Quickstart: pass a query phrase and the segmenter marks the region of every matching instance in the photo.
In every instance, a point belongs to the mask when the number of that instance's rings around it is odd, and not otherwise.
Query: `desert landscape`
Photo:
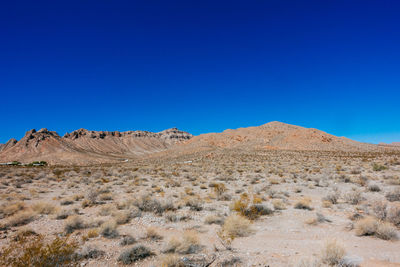
[[[400,147],[395,144],[375,144],[362,143],[313,129],[276,122],[271,122],[263,125],[195,136],[175,128],[156,133],[141,131],[117,132],[100,132],[81,129],[61,136],[46,129],[28,131],[20,141],[13,139],[0,146],[0,193],[1,199],[0,218],[0,266],[169,266],[205,267],[210,266],[291,266],[296,267],[339,266],[400,266]]]

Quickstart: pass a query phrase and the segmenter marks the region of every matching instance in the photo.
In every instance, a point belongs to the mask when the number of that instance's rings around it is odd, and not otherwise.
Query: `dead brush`
[[[68,237],[58,237],[48,243],[44,241],[44,237],[41,235],[28,235],[26,236],[20,236],[17,240],[13,241],[2,248],[0,255],[0,266],[7,266],[15,267],[26,266],[72,266],[75,264],[76,258],[75,252],[78,247],[78,243],[68,240]]]
[[[260,203],[261,199],[254,195],[250,197],[247,193],[243,193],[238,200],[234,201],[232,205],[231,209],[239,213],[240,215],[245,217],[251,220],[254,220],[258,218],[263,215],[268,215],[273,213],[274,212],[274,208],[273,207],[264,205]]]

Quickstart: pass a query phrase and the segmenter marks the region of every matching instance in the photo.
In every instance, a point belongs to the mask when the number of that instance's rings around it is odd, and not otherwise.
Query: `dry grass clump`
[[[386,170],[387,168],[386,166],[378,164],[379,163],[373,163],[372,167],[374,171],[379,171]]]
[[[117,212],[113,214],[113,217],[117,223],[119,225],[128,223],[131,219],[130,214],[128,211],[120,211],[122,212]]]
[[[70,205],[74,203],[74,200],[71,198],[65,198],[61,200],[60,204],[63,205]]]
[[[115,238],[119,236],[119,234],[117,230],[117,224],[115,220],[113,219],[110,220],[105,222],[101,225],[99,229],[102,236],[108,238]]]
[[[331,193],[327,195],[321,200],[326,201],[327,201],[331,203],[332,204],[336,204],[338,203],[338,199],[339,197],[337,193]]]
[[[97,229],[90,229],[87,234],[87,237],[90,238],[94,238],[99,236],[99,230]]]
[[[361,236],[370,236],[374,235],[379,238],[386,240],[396,240],[397,238],[397,230],[391,223],[387,222],[382,222],[372,217],[366,217],[356,222],[355,227],[355,231],[356,235]]]
[[[33,211],[39,214],[53,214],[57,211],[57,207],[51,203],[50,202],[46,202],[42,201],[41,202],[37,202],[32,205],[32,207],[31,207]]]
[[[203,201],[198,197],[197,197],[191,196],[193,197],[188,197],[184,199],[185,206],[186,206],[190,208],[190,210],[199,211],[203,210]]]
[[[165,255],[161,260],[160,262],[161,266],[166,267],[185,267],[185,264],[184,264],[179,256],[174,254],[168,254],[170,255]]]
[[[234,214],[236,215],[230,215],[225,221],[223,227],[222,225],[222,230],[223,234],[232,239],[236,238],[237,237],[242,237],[250,235],[252,232],[251,225],[250,227],[251,222],[249,220],[242,216],[238,215]]]
[[[71,210],[64,209],[57,211],[57,213],[55,214],[55,218],[58,220],[62,220],[67,218],[73,214],[74,212]]]
[[[102,206],[101,206],[100,210],[98,214],[101,216],[108,216],[114,212],[116,208],[115,207],[115,206],[111,204],[107,204]]]
[[[305,197],[296,202],[294,206],[297,209],[301,209],[310,210],[314,209],[311,206],[311,199],[309,197]]]
[[[375,236],[381,239],[386,240],[396,240],[398,239],[397,230],[391,223],[387,222],[380,222],[376,230]]]
[[[213,215],[209,215],[206,217],[204,222],[207,224],[215,224],[222,225],[224,223],[224,219],[223,217],[218,215],[215,215],[211,214]]]
[[[119,244],[122,246],[130,245],[135,243],[136,242],[135,238],[130,235],[124,235]]]
[[[66,221],[64,225],[64,229],[67,234],[69,234],[75,231],[75,230],[84,229],[86,226],[82,218],[77,215],[73,215],[75,216],[70,216]]]
[[[166,203],[161,203],[160,201],[155,198],[154,198],[149,195],[143,195],[134,201],[134,205],[139,208],[139,210],[146,212],[151,212],[155,213],[159,215],[163,214],[166,211],[176,210],[176,209],[171,201],[165,202]]]
[[[105,201],[112,200],[113,198],[112,194],[110,193],[103,193],[98,196],[98,197],[101,201]]]
[[[240,215],[245,217],[251,220],[254,220],[263,215],[268,215],[273,213],[274,212],[274,208],[273,206],[269,206],[259,203],[263,200],[255,196],[252,197],[252,202],[249,196],[245,193],[241,195],[240,199],[235,201],[232,205],[232,209],[240,214]]]
[[[273,206],[275,210],[282,210],[286,209],[286,206],[283,200],[281,199],[273,199],[272,202]]]
[[[146,238],[153,240],[158,240],[162,239],[162,237],[158,232],[156,228],[152,227],[148,227],[146,231]]]
[[[4,226],[7,227],[13,227],[25,225],[29,223],[34,220],[35,217],[35,213],[33,211],[29,210],[25,210],[17,213],[7,219]]]
[[[386,219],[390,222],[397,226],[400,226],[400,203],[396,203],[387,208],[387,212]]]
[[[391,202],[398,201],[400,201],[400,187],[396,187],[398,188],[393,189],[389,192],[386,195],[386,199]]]
[[[343,246],[335,240],[332,240],[327,242],[321,254],[321,260],[325,263],[332,266],[343,266],[341,265],[340,265],[344,258],[346,254],[346,252]]]
[[[345,194],[345,198],[346,202],[350,204],[355,205],[359,204],[362,200],[363,198],[361,192],[357,191],[353,191],[351,192],[347,192],[349,193]]]
[[[367,187],[368,190],[372,192],[380,192],[381,190],[381,189],[378,184],[374,183],[369,183]]]
[[[305,221],[306,224],[312,225],[316,225],[320,223],[329,222],[331,222],[331,220],[327,218],[322,214],[318,212],[317,212],[315,217],[313,217]]]
[[[26,236],[19,236],[17,240],[15,240],[3,247],[0,253],[0,265],[3,266],[17,267],[28,266],[73,266],[76,259],[75,254],[78,244],[74,242],[69,242],[67,237],[62,238],[58,237],[48,243],[44,241],[44,237],[41,235],[28,235]]]
[[[22,202],[17,202],[15,203],[9,203],[3,204],[0,208],[0,218],[3,218],[11,216],[22,210],[26,209],[26,205]]]
[[[224,183],[215,183],[217,184],[213,184],[213,188],[215,193],[217,197],[217,199],[219,199],[220,200],[223,195],[227,190],[227,189]]]
[[[148,248],[142,245],[138,245],[136,246],[128,249],[122,252],[118,258],[118,261],[123,263],[127,265],[154,255],[154,253]]]
[[[85,246],[77,252],[77,257],[80,259],[95,259],[100,257],[104,255],[105,253],[104,251],[100,250],[97,248],[90,245],[89,246]]]
[[[199,240],[198,235],[195,231],[185,231],[180,241],[179,239],[178,239],[174,237],[170,239],[166,245],[166,246],[163,251],[165,253],[169,253],[190,254],[197,253],[201,251],[202,247]]]

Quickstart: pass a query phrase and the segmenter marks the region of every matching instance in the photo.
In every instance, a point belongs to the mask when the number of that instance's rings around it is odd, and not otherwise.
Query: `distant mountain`
[[[161,151],[166,149],[172,145],[182,141],[190,139],[192,135],[186,132],[181,131],[175,128],[173,128],[157,133],[142,131],[113,132],[105,131],[92,131],[81,129],[68,133],[61,137],[55,132],[45,129],[28,131],[22,139],[17,142],[14,138],[2,146],[0,152],[0,162],[17,161],[26,162],[39,161],[43,160],[53,164],[85,164],[121,161],[130,158],[136,158],[142,155]]]
[[[194,136],[186,132],[173,128],[157,133],[142,131],[111,132],[107,131],[92,131],[81,129],[68,133],[61,137],[55,132],[45,129],[28,131],[24,137],[19,141],[12,139],[0,147],[0,162],[19,161],[26,163],[34,161],[46,161],[51,164],[77,164],[82,165],[87,164],[109,162],[119,162],[131,159],[136,159],[151,155],[153,157],[178,155],[220,149],[234,149],[246,151],[265,150],[332,151],[358,152],[395,151],[400,151],[400,145],[395,144],[389,145],[377,145],[359,142],[343,137],[338,137],[316,129],[308,128],[277,122],[271,122],[260,126],[226,130],[220,133],[211,133]]]
[[[234,148],[248,150],[262,149],[269,150],[297,150],[320,151],[374,151],[384,149],[376,145],[357,142],[344,137],[338,137],[316,129],[302,127],[274,121],[257,127],[241,128],[233,130],[229,129],[221,133],[212,133],[204,134],[194,137],[180,146],[181,150],[196,150],[208,148]]]
[[[400,147],[400,142],[393,142],[391,143],[381,143],[378,145],[383,146],[393,146]]]

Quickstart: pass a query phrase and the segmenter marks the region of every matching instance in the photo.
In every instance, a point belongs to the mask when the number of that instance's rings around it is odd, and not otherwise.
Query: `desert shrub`
[[[122,212],[117,212],[113,214],[114,219],[116,220],[117,224],[122,225],[120,224],[125,224],[129,222],[131,218],[130,216],[130,212],[126,211],[120,211]]]
[[[85,224],[82,218],[76,215],[69,217],[66,221],[64,225],[64,229],[67,234],[69,234],[77,230],[85,228]]]
[[[228,258],[221,261],[218,266],[223,267],[241,266],[242,261],[241,260],[239,257],[235,256],[232,256]]]
[[[238,215],[230,215],[225,221],[223,226],[222,227],[223,234],[232,239],[236,238],[237,237],[242,237],[247,236],[252,233],[252,230],[250,226],[251,222],[249,220],[242,216]]]
[[[29,223],[34,220],[35,216],[35,214],[33,211],[27,210],[26,211],[22,211],[15,214],[7,219],[4,226],[13,227],[25,225]]]
[[[142,245],[138,245],[136,246],[128,249],[122,252],[118,258],[118,261],[122,262],[124,264],[131,264],[135,262],[146,258],[155,254],[148,248]]]
[[[77,257],[80,259],[95,259],[105,255],[105,252],[93,246],[89,245],[84,247],[77,252]]]
[[[400,204],[398,203],[394,203],[394,205],[392,205],[387,208],[387,212],[386,219],[390,222],[397,226],[400,226]]]
[[[185,205],[185,206],[189,207],[192,210],[197,211],[201,211],[203,208],[203,204],[202,200],[198,197],[188,197],[184,199]]]
[[[383,201],[376,200],[371,203],[372,214],[376,217],[381,220],[385,220],[387,216],[387,203],[384,201]]]
[[[341,266],[340,264],[342,261],[346,253],[345,250],[341,244],[339,244],[336,240],[332,240],[328,242],[327,242],[322,252],[321,257],[322,261],[328,265]]]
[[[362,200],[363,198],[361,192],[357,191],[352,191],[345,194],[345,198],[346,202],[350,204],[355,205],[359,204]]]
[[[26,205],[22,202],[18,202],[14,203],[9,203],[3,204],[0,208],[0,218],[4,218],[10,216],[11,216],[22,210],[26,209]]]
[[[250,198],[247,194],[242,194],[239,200],[236,200],[232,205],[232,209],[240,214],[240,215],[245,217],[251,220],[254,220],[263,215],[267,215],[271,214],[275,211],[274,210],[273,206],[269,205],[259,204],[258,197],[257,199],[254,195],[252,198],[252,202]],[[251,204],[253,203],[258,203],[256,204]]]
[[[115,211],[115,206],[111,204],[105,204],[107,205],[102,205],[98,214],[101,216],[108,216]]]
[[[175,208],[172,202],[161,203],[160,201],[155,198],[153,198],[149,195],[144,195],[134,201],[134,205],[138,207],[141,211],[148,212],[152,212],[161,215],[163,212],[171,210],[175,210]]]
[[[316,225],[320,223],[329,222],[331,222],[331,220],[327,218],[322,214],[317,212],[315,216],[316,217],[309,218],[311,219],[306,220],[306,224],[312,225]]]
[[[177,238],[176,237],[172,237],[165,246],[163,250],[164,253],[174,253],[176,252],[178,247],[181,245],[181,241]]]
[[[45,243],[43,235],[29,235],[20,237],[16,240],[12,241],[2,248],[0,255],[0,266],[20,267],[25,266],[40,267],[63,266],[73,266],[76,259],[75,254],[78,244],[74,242],[69,242],[67,237],[62,238],[58,237],[49,243]]]
[[[311,206],[311,199],[307,197],[305,197],[296,202],[294,206],[297,209],[301,209],[310,210],[314,209]]]
[[[85,202],[86,203],[88,207],[89,206],[93,205],[97,203],[97,199],[99,194],[99,190],[94,188],[93,188],[89,190],[85,197],[84,201],[82,203],[83,206]]]
[[[381,190],[378,184],[374,183],[369,183],[367,188],[368,188],[369,191],[374,192],[380,192]]]
[[[52,214],[57,210],[55,205],[52,204],[48,202],[37,202],[32,205],[32,210],[39,214]]]
[[[386,199],[391,202],[398,201],[400,201],[400,187],[396,187],[398,188],[393,189],[389,192],[386,195]]]
[[[273,199],[272,202],[273,206],[275,210],[282,210],[286,209],[286,206],[282,199]]]
[[[367,217],[357,221],[355,224],[355,231],[356,235],[361,236],[370,235],[374,235],[376,231],[378,226],[378,222],[375,218],[371,217]]]
[[[332,204],[336,204],[338,203],[338,199],[339,197],[337,193],[331,193],[329,194],[322,199],[323,201],[327,201],[331,203]]]
[[[378,164],[379,163],[373,163],[372,167],[374,171],[379,171],[386,170],[387,168],[386,166]]]
[[[220,199],[223,194],[227,191],[227,189],[224,183],[215,183],[217,184],[213,184],[214,191],[218,199]]]
[[[111,220],[104,222],[100,227],[100,229],[99,229],[102,236],[108,238],[114,238],[118,237],[119,234],[117,230],[117,224],[115,220],[111,219]]]
[[[94,238],[99,236],[99,232],[98,229],[90,229],[87,234],[88,238]]]
[[[166,245],[163,251],[165,253],[172,253],[187,254],[191,254],[199,252],[202,249],[197,233],[193,231],[185,231],[181,239],[182,240],[180,240],[175,237],[171,238]]]
[[[58,211],[55,216],[55,217],[57,220],[61,220],[65,219],[74,213],[73,212],[72,210],[61,209],[63,210]]]
[[[397,238],[397,231],[396,229],[391,223],[387,222],[383,222],[379,221],[372,217],[367,217],[363,219],[362,219],[357,222],[356,221],[355,227],[356,235],[361,236],[375,235],[377,237],[386,240],[396,240]]]
[[[63,205],[70,205],[74,203],[74,200],[71,198],[65,198],[61,200],[60,204]]]
[[[136,242],[135,238],[130,235],[124,235],[119,244],[122,246],[130,245],[135,243]]]
[[[201,249],[201,247],[199,239],[197,233],[193,231],[185,231],[183,235],[181,244],[180,245],[177,249],[177,252],[181,254],[191,254],[199,252]]]
[[[224,222],[224,218],[222,216],[216,215],[208,215],[205,219],[205,223],[208,224],[217,224],[222,225]]]
[[[113,197],[111,193],[103,193],[99,195],[98,198],[102,201],[112,200],[113,198]]]
[[[379,222],[378,226],[375,233],[375,236],[381,239],[386,240],[397,240],[398,238],[397,233],[397,229],[391,223],[387,222]]]
[[[162,237],[154,227],[148,227],[146,231],[146,238],[153,240],[158,240],[162,239]]]
[[[160,264],[164,267],[185,267],[184,261],[183,263],[181,259],[179,256],[172,254],[168,255],[165,255],[161,260]]]

